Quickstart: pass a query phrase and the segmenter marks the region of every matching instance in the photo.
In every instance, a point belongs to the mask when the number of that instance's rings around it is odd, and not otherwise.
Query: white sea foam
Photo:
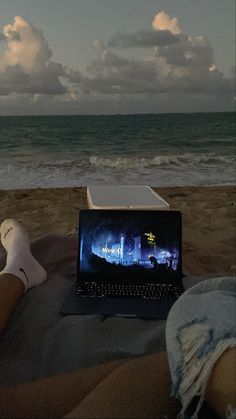
[[[93,156],[89,158],[74,157],[57,159],[53,160],[48,158],[42,159],[42,155],[38,160],[37,156],[31,159],[17,158],[7,162],[7,159],[1,159],[0,166],[0,189],[12,189],[40,187],[62,187],[85,186],[89,184],[127,184],[131,185],[140,184],[147,184],[155,186],[219,185],[233,185],[236,183],[235,174],[235,164],[236,160],[235,156],[222,156],[212,153],[206,154],[194,154],[188,153],[180,155],[162,155],[151,158],[145,157],[123,157],[111,156],[105,157]]]
[[[186,153],[182,155],[162,155],[148,158],[132,157],[107,157],[93,156],[89,158],[89,161],[92,166],[100,167],[104,167],[117,169],[136,168],[142,168],[156,166],[181,166],[201,164],[203,165],[226,164],[228,163],[231,164],[236,162],[235,156],[221,156],[214,153],[202,154]]]

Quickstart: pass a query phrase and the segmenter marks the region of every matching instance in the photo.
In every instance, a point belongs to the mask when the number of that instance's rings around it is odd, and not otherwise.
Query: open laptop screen
[[[181,238],[181,213],[176,211],[109,210],[80,210],[79,239],[78,280],[99,280],[113,282],[134,280],[138,282],[141,281],[156,282],[165,280],[177,279],[182,277]]]

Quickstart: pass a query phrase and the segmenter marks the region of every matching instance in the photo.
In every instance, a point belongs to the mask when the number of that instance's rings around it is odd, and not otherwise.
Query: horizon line
[[[99,117],[106,116],[134,116],[139,115],[137,116],[144,115],[172,115],[199,114],[232,113],[236,113],[236,108],[235,110],[217,111],[198,111],[192,112],[194,111],[178,112],[153,112],[125,113],[90,113],[92,114],[87,113],[75,114],[63,114],[59,113],[53,114],[4,114],[0,115],[0,117],[56,117],[61,116],[70,117],[91,116],[101,116]]]

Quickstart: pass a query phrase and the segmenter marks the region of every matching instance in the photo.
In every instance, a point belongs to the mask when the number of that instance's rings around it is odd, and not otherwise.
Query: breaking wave
[[[25,159],[25,156],[20,156],[15,159],[11,158],[10,162],[6,157],[0,160],[0,189],[17,189],[37,187],[69,187],[89,185],[114,184],[123,184],[132,185],[139,184],[165,186],[210,185],[235,185],[236,180],[235,176],[236,156],[232,155],[217,155],[216,153],[200,154],[186,153],[181,155],[161,155],[150,158],[138,156],[134,157],[111,156],[107,157],[97,156],[86,157],[76,156],[65,156],[61,159],[56,158],[52,159],[49,155],[43,156],[39,156],[39,159]]]
[[[142,168],[156,166],[166,166],[171,167],[178,166],[182,166],[201,165],[206,166],[225,164],[232,164],[236,163],[236,156],[225,155],[225,156],[214,154],[216,153],[200,154],[186,153],[182,155],[164,155],[156,156],[152,158],[130,157],[106,157],[92,156],[88,159],[91,165],[97,167],[104,167],[121,169],[136,168]]]

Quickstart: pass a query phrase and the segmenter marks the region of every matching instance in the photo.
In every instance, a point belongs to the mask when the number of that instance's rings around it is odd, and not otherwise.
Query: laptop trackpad
[[[96,313],[105,316],[115,316],[130,317],[151,318],[149,317],[158,318],[166,318],[170,309],[174,302],[167,301],[153,300],[147,300],[132,298],[123,299],[117,298],[90,298],[86,297],[82,298],[77,297],[78,301],[77,306],[77,314],[92,314]]]

